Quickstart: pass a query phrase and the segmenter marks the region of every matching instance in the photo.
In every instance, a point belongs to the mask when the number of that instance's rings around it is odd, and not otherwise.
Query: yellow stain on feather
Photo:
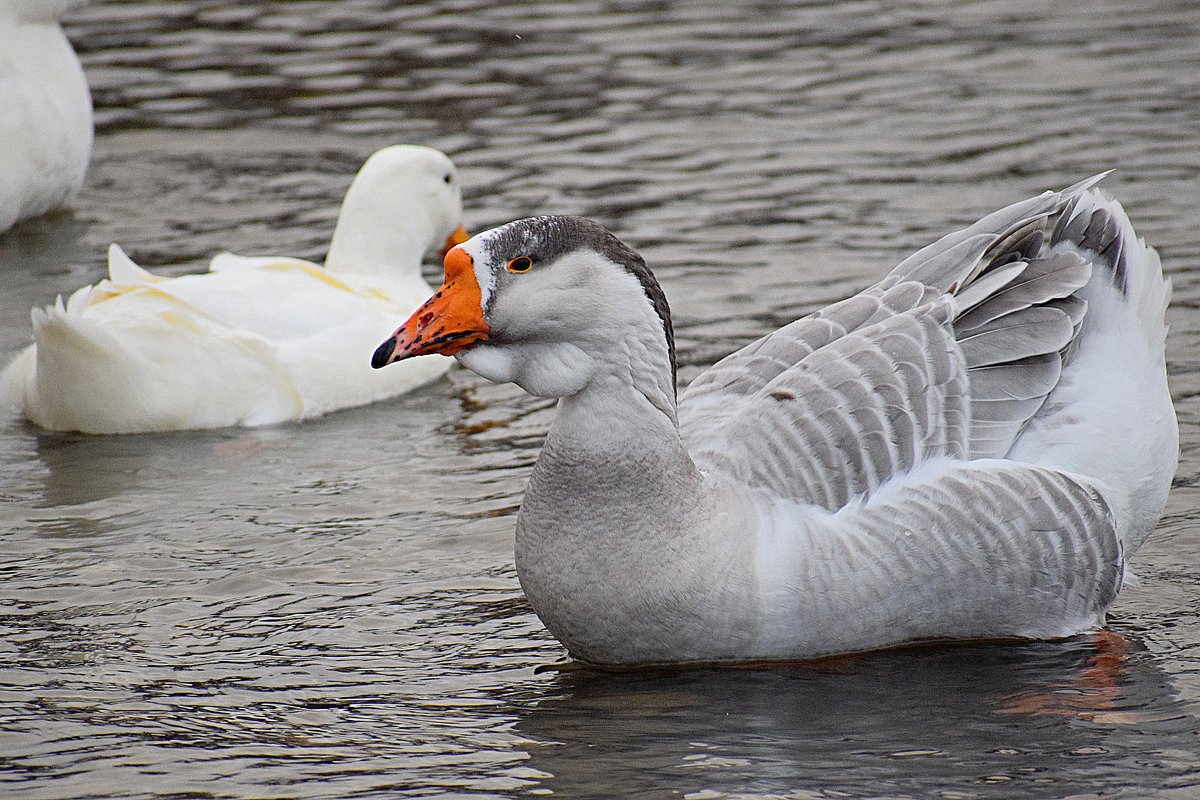
[[[278,272],[284,272],[299,269],[316,279],[334,288],[351,293],[355,293],[352,288],[331,275],[326,269],[311,264],[291,262],[268,265],[264,268]]]
[[[95,305],[129,293],[135,289],[141,287],[119,287],[107,282],[99,283],[88,297],[88,305]]]
[[[203,333],[203,329],[193,321],[184,315],[174,311],[163,311],[159,313],[160,318],[169,325],[183,328],[194,334],[199,334]]]

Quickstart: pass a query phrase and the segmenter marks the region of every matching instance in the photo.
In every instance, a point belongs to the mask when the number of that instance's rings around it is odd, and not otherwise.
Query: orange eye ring
[[[528,256],[519,256],[508,260],[506,268],[510,273],[521,274],[529,272],[533,265],[533,260]]]

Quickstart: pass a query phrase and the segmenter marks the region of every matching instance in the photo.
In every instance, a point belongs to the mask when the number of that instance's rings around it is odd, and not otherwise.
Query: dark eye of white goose
[[[446,184],[453,184],[453,174],[447,173],[443,179]]]
[[[510,273],[521,274],[529,272],[533,265],[533,259],[528,256],[519,256],[511,259],[506,263],[506,268]]]

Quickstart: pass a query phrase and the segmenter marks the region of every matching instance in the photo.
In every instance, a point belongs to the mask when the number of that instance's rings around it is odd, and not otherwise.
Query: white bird
[[[1138,240],[1121,206],[1090,187],[1096,179],[1016,203],[922,249],[867,290],[775,331],[713,365],[676,398],[672,328],[667,302],[641,257],[595,223],[572,217],[534,217],[485,232],[447,253],[444,285],[375,353],[376,367],[419,354],[446,353],[486,379],[516,383],[532,394],[560,399],[517,519],[516,567],[532,608],[576,660],[611,665],[801,660],[928,640],[1064,637],[1097,628],[1119,591],[1127,562],[1157,523],[1177,464],[1177,427],[1164,369],[1164,314],[1170,292],[1155,251]]]
[[[76,291],[67,302],[32,311],[34,342],[0,376],[0,399],[21,408],[28,419],[44,428],[99,433],[123,433],[266,424],[305,418],[398,395],[440,377],[453,361],[437,356],[420,359],[391,377],[369,369],[369,354],[395,323],[429,297],[432,290],[419,271],[424,254],[444,243],[447,248],[465,240],[459,183],[454,163],[440,151],[412,144],[381,149],[364,163],[344,199],[324,267],[293,258],[244,258],[225,253],[214,258],[207,273],[165,279],[139,268],[115,244],[109,251],[109,279]]]
[[[19,221],[42,214],[69,201],[82,185],[89,162],[93,138],[92,105],[86,79],[78,59],[58,22],[62,14],[83,0],[0,0],[0,233]]]

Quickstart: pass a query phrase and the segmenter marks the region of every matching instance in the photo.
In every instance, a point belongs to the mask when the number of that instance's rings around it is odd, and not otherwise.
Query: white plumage
[[[420,275],[421,258],[460,230],[461,198],[455,167],[447,156],[430,148],[400,144],[377,152],[364,164],[345,197],[325,267],[292,258],[244,258],[225,253],[214,258],[207,273],[165,279],[139,268],[114,244],[109,251],[109,279],[76,291],[67,301],[33,311],[33,342],[0,376],[0,396],[43,428],[99,433],[122,433],[265,424],[302,419],[400,394],[439,377],[451,363],[438,355],[419,360],[393,375],[374,373],[369,365],[372,348],[395,322],[427,298],[432,290]]]
[[[66,203],[80,188],[88,166],[93,138],[91,98],[82,68],[58,21],[62,13],[82,0],[3,0],[0,4],[0,233],[16,222],[45,213]]]

